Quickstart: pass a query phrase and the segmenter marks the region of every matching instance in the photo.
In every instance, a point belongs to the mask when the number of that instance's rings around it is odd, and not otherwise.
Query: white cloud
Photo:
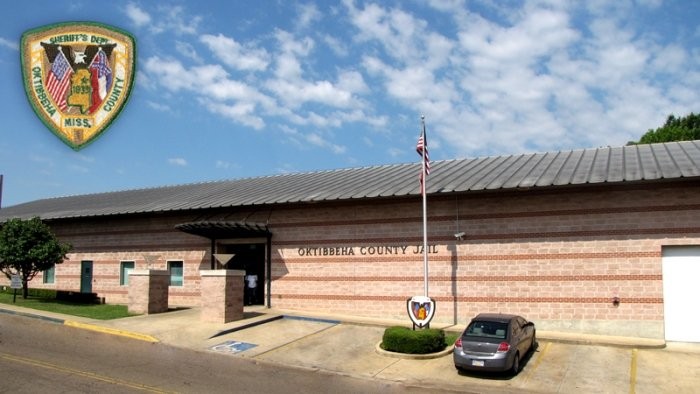
[[[183,158],[169,158],[167,162],[171,165],[177,166],[184,167],[188,165],[187,161]]]
[[[215,163],[215,168],[222,169],[228,169],[231,167],[231,163],[227,161],[221,160],[217,160]]]
[[[221,115],[231,120],[258,130],[263,128],[265,124],[264,120],[259,116],[255,115],[255,104],[250,102],[224,103],[205,99],[201,99],[200,103],[207,108],[210,112]]]
[[[0,46],[2,46],[15,50],[19,50],[19,44],[16,42],[0,37]]]
[[[257,48],[250,46],[243,46],[234,40],[221,34],[215,35],[206,34],[200,37],[200,41],[206,45],[213,52],[215,56],[229,66],[239,70],[248,71],[262,71],[266,69],[269,63],[269,56],[267,52],[264,48]]]
[[[164,112],[171,112],[171,108],[169,105],[165,104],[162,102],[155,102],[147,99],[146,103],[149,107],[157,111]]]
[[[150,23],[151,19],[150,15],[134,3],[128,3],[125,8],[125,12],[127,16],[132,22],[132,23],[138,27],[144,26]]]
[[[197,53],[196,49],[189,43],[177,40],[175,43],[175,47],[176,51],[185,57],[191,59],[197,63],[201,63],[203,62]]]
[[[297,8],[299,16],[297,20],[297,27],[302,28],[306,28],[310,26],[314,22],[319,21],[322,17],[322,15],[314,4],[298,4]]]
[[[185,10],[182,6],[163,5],[159,7],[160,14],[164,16],[158,23],[162,29],[173,31],[178,34],[193,35],[197,33],[202,17],[197,15],[192,15]]]
[[[196,15],[189,15],[182,6],[164,5],[158,6],[155,18],[134,3],[128,3],[125,9],[126,16],[138,27],[147,27],[150,32],[154,34],[159,34],[167,32],[171,32],[177,35],[196,35],[203,17]]]
[[[622,143],[639,136],[651,125],[658,124],[658,114],[678,107],[668,96],[677,97],[688,109],[697,94],[679,84],[668,86],[655,82],[665,75],[691,74],[687,52],[679,45],[653,45],[652,36],[639,34],[640,25],[629,24],[619,12],[627,7],[596,3],[587,7],[593,14],[583,31],[574,24],[576,7],[565,3],[527,1],[517,10],[505,5],[492,6],[487,13],[474,13],[467,2],[434,0],[429,4],[436,9],[453,15],[457,34],[447,36],[415,14],[367,3],[361,8],[350,1],[344,2],[357,32],[356,39],[378,46],[383,51],[367,51],[362,59],[363,69],[385,87],[388,96],[399,100],[403,106],[427,115],[439,137],[460,151],[493,154],[555,149],[568,146],[596,146],[613,138]]]
[[[339,145],[333,143],[324,138],[320,135],[316,133],[309,133],[305,135],[305,140],[310,144],[329,149],[336,154],[341,154],[346,151],[346,147]]]
[[[269,126],[300,145],[321,147],[339,153],[346,149],[329,130],[357,123],[388,134],[402,132],[406,114],[425,114],[432,135],[431,148],[448,147],[448,155],[513,153],[626,143],[662,121],[668,113],[686,114],[700,102],[700,53],[677,40],[664,38],[644,24],[627,18],[637,5],[632,2],[593,1],[582,3],[530,0],[517,4],[447,0],[431,0],[422,5],[433,8],[426,13],[412,10],[414,3],[358,2],[347,0],[324,16],[316,5],[292,5],[297,18],[291,31],[272,26],[267,32],[256,32],[254,42],[246,34],[249,24],[233,33],[208,32],[192,42],[176,40],[178,59],[152,56],[144,61],[145,80],[176,97],[186,93],[210,113],[259,131]],[[176,7],[153,22],[153,28],[194,35],[202,19]],[[638,5],[649,10],[660,9],[656,0],[650,0]],[[204,47],[213,53],[211,62],[198,56]],[[333,18],[333,30],[320,22],[322,17]]]
[[[327,34],[322,35],[322,39],[326,44],[336,55],[341,57],[345,57],[349,55],[349,49],[347,45],[341,40],[334,36]]]

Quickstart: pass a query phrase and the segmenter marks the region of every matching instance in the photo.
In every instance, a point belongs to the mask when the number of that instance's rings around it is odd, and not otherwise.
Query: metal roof
[[[0,209],[0,222],[14,217],[25,218],[39,216],[43,219],[53,219],[235,207],[311,202],[332,201],[418,195],[420,163],[411,163],[269,176],[72,196],[42,199]],[[427,193],[432,195],[452,193],[594,184],[616,184],[700,177],[700,140],[643,145],[637,145],[517,155],[448,160],[431,162],[431,173],[428,177]]]

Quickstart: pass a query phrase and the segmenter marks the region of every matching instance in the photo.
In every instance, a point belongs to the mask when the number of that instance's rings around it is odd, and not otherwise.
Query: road
[[[665,349],[641,349],[552,342],[540,339],[537,349],[524,359],[523,370],[516,376],[455,371],[451,355],[424,360],[388,357],[375,352],[375,346],[384,331],[383,327],[285,318],[208,339],[211,330],[197,330],[196,311],[113,320],[113,328],[149,332],[148,327],[156,326],[161,342],[156,344],[74,328],[32,318],[0,313],[0,392],[163,392],[259,392],[408,393],[471,392],[488,393],[519,392],[556,393],[697,393],[700,385],[700,344],[671,344]],[[251,348],[237,352],[215,350],[228,342],[255,344]]]
[[[20,316],[0,315],[0,392],[25,393],[47,392],[60,393],[123,393],[142,392],[273,393],[309,392],[358,393],[425,393],[423,389],[383,380],[365,379],[298,368],[294,368],[203,351],[197,351],[173,347],[159,343],[151,343],[74,328],[55,323]]]

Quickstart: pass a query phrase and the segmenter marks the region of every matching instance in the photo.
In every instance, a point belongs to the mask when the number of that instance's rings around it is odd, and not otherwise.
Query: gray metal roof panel
[[[607,168],[607,182],[620,182],[624,180],[624,155],[625,149],[619,147],[609,149],[610,152],[609,157],[609,162]]]
[[[537,178],[533,186],[538,187],[543,187],[553,185],[563,165],[568,158],[568,152],[557,152],[555,153],[546,153],[547,160],[545,165],[545,161],[543,160],[538,168],[534,168],[532,176]]]
[[[572,184],[575,172],[583,155],[583,151],[578,150],[576,151],[572,151],[567,154],[565,159],[561,165],[552,183],[552,185],[558,186]]]
[[[675,145],[669,145],[669,149],[674,158],[675,162],[683,176],[687,177],[694,176],[700,176],[700,147],[697,141]]]
[[[482,159],[475,159],[457,160],[452,160],[447,162],[450,167],[454,167],[456,171],[444,171],[446,174],[444,181],[444,186],[441,187],[440,191],[445,192],[451,192],[458,191],[461,186],[462,188],[466,180],[470,178],[475,168],[481,165]]]
[[[546,154],[533,154],[531,155],[522,156],[518,164],[518,168],[512,168],[512,174],[504,174],[507,178],[501,183],[499,188],[511,188],[526,187],[530,186],[534,179],[537,175],[533,173],[533,168],[536,168]]]
[[[102,216],[215,208],[358,199],[382,197],[419,195],[420,163],[410,163],[268,176],[219,181],[43,199],[0,209],[0,221],[15,217],[40,216],[45,219]],[[700,140],[659,144],[540,153],[520,155],[437,161],[432,161],[427,190],[429,194],[537,187],[543,188],[556,186],[647,181],[662,179],[700,178]]]
[[[607,181],[609,172],[610,158],[610,149],[596,149],[593,157],[591,165],[589,169],[589,173],[587,183],[599,183]]]
[[[670,153],[667,146],[664,145],[652,146],[652,152],[654,155],[660,171],[663,178],[673,178],[680,177],[681,173],[674,159]]]
[[[507,156],[501,163],[496,162],[487,170],[479,180],[470,187],[471,190],[485,190],[499,189],[501,184],[505,180],[512,170],[523,157],[522,155],[520,156]]]
[[[464,180],[460,179],[454,191],[482,190],[484,186],[480,186],[480,183],[487,184],[487,183],[481,181],[488,176],[493,170],[501,165],[509,158],[506,155],[501,157],[492,157],[480,158],[472,170],[464,174]]]

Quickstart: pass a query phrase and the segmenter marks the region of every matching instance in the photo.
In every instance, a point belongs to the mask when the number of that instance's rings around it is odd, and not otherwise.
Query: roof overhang
[[[272,235],[266,225],[259,223],[233,222],[229,221],[198,221],[178,224],[174,227],[181,231],[211,239],[242,238],[247,238],[266,237]]]

